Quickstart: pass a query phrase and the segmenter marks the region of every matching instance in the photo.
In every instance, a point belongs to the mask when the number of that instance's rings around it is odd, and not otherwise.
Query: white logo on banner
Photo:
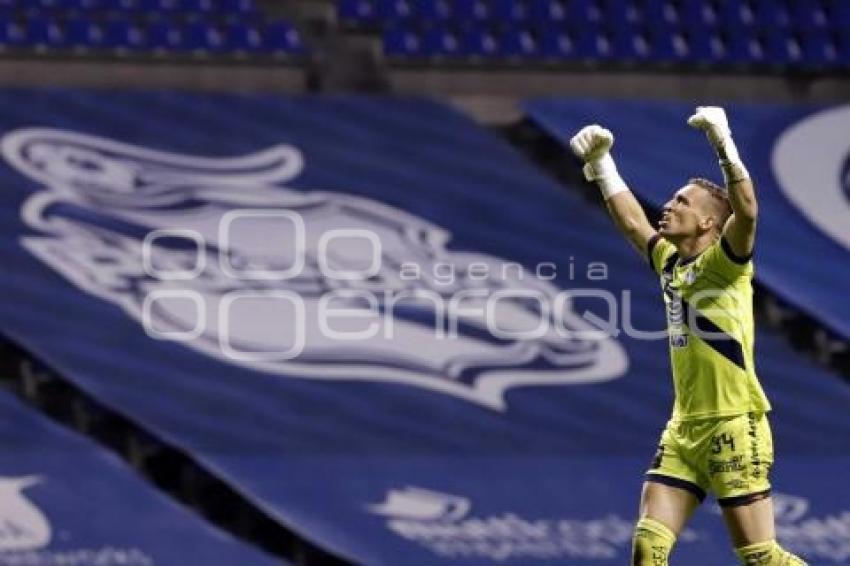
[[[119,548],[108,546],[97,548],[82,548],[76,547],[53,550],[49,549],[53,533],[51,524],[44,512],[25,496],[24,490],[45,481],[39,474],[20,477],[0,477],[0,564],[18,565],[83,564],[95,564],[103,566],[150,566],[154,563],[151,557],[138,548]]]
[[[820,112],[804,119],[790,127],[780,136],[774,147],[772,159],[773,170],[782,190],[808,220],[838,243],[850,250],[850,134],[850,105]]]
[[[387,528],[404,539],[419,544],[443,558],[483,558],[496,561],[540,559],[578,559],[608,561],[629,552],[634,522],[613,513],[597,519],[527,518],[512,512],[486,516],[472,514],[472,501],[466,497],[410,486],[402,489],[392,489],[387,492],[384,502],[366,506],[368,511],[386,518]],[[680,542],[690,543],[698,539],[697,532],[686,528],[679,537]]]
[[[37,475],[16,478],[0,477],[0,551],[15,551],[36,549],[46,546],[51,538],[51,530],[50,525],[43,513],[25,497],[23,490],[42,481]]]
[[[247,156],[232,158],[201,158],[161,152],[91,136],[50,129],[22,129],[6,135],[2,141],[3,156],[14,168],[41,184],[44,189],[27,199],[21,213],[26,224],[44,235],[22,237],[23,246],[83,290],[120,306],[151,334],[182,337],[181,342],[209,356],[263,372],[290,377],[331,380],[360,380],[402,383],[461,398],[495,410],[505,411],[504,392],[514,386],[594,383],[622,377],[627,368],[627,355],[618,342],[590,325],[565,302],[559,320],[575,334],[567,339],[552,327],[533,339],[497,339],[488,333],[489,325],[504,329],[522,329],[541,315],[542,303],[565,293],[540,277],[511,273],[500,279],[475,277],[476,269],[498,274],[506,262],[481,253],[448,251],[449,232],[419,217],[367,198],[327,192],[287,189],[304,169],[303,155],[293,146],[277,146]],[[317,322],[327,293],[337,290],[352,293],[346,307],[358,314],[340,324],[348,330],[368,322],[383,330],[355,341],[339,341]],[[448,340],[435,331],[435,319],[446,311],[462,330]],[[193,243],[190,251],[165,245],[165,235],[181,235]],[[410,261],[420,266],[422,277],[412,280],[400,276],[400,267]],[[483,297],[506,291],[515,293],[485,312]],[[448,286],[434,279],[438,266],[451,266],[454,277]],[[364,262],[375,268],[369,278],[345,277]],[[169,269],[170,277],[151,277],[152,266]],[[300,351],[296,357],[278,355],[282,346]],[[404,297],[407,311],[383,297]],[[378,263],[368,257],[373,249],[381,249]],[[367,291],[375,304],[363,304]],[[425,295],[445,300],[437,305]],[[344,232],[353,238],[331,238]],[[327,277],[329,268],[341,277]]]

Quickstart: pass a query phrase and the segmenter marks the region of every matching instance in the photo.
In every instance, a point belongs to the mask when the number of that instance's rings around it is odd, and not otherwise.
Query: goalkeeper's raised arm
[[[729,200],[733,213],[724,225],[723,234],[732,250],[738,257],[745,258],[750,256],[753,249],[758,208],[753,185],[732,138],[725,111],[719,107],[698,107],[692,117],[688,120],[688,124],[705,132],[710,143],[717,154],[724,178]]]
[[[613,134],[608,130],[596,124],[584,127],[571,139],[570,144],[573,151],[585,164],[583,169],[585,177],[588,181],[595,181],[605,200],[607,208],[617,227],[643,257],[646,253],[648,241],[655,233],[643,209],[620,176],[610,152],[614,139]]]

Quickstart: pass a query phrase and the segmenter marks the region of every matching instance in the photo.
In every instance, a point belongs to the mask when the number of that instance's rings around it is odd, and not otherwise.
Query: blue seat
[[[183,32],[180,26],[167,20],[157,20],[149,23],[146,28],[147,41],[150,48],[155,50],[170,51],[175,51],[183,49]]]
[[[365,24],[375,23],[377,20],[377,12],[375,2],[371,0],[338,0],[338,13],[340,18],[344,20]]]
[[[26,38],[25,42],[31,46],[59,49],[66,47],[66,37],[63,29],[59,22],[53,18],[42,16],[32,16],[27,19],[25,32]]]
[[[385,21],[390,20],[402,20],[411,18],[414,14],[414,7],[411,0],[377,0],[376,11],[378,19]]]
[[[681,0],[677,5],[679,24],[690,28],[699,27],[713,27],[718,25],[718,14],[713,5],[705,0]]]
[[[640,8],[644,25],[650,28],[669,28],[682,25],[679,11],[673,0],[645,0]]]
[[[64,10],[68,8],[68,4],[67,0],[32,0],[26,4],[28,4],[27,8],[28,7],[32,7],[37,9],[50,10]]]
[[[576,57],[576,50],[574,38],[569,31],[560,26],[551,25],[544,27],[540,35],[539,46],[539,53],[540,57],[564,60],[568,60]]]
[[[104,47],[121,50],[128,50],[135,51],[147,49],[147,37],[142,27],[129,20],[120,19],[107,22],[104,28],[104,39],[102,45]]]
[[[784,29],[788,28],[791,22],[791,17],[786,3],[782,0],[759,0],[754,7],[753,13],[755,26],[762,29]]]
[[[222,14],[237,15],[247,15],[253,13],[255,9],[253,0],[219,0],[218,4],[219,10]]]
[[[465,51],[463,47],[458,33],[452,29],[444,26],[434,26],[424,31],[423,37],[422,50],[424,55],[428,56],[451,57],[453,58],[465,55]]]
[[[769,30],[761,34],[761,40],[764,50],[764,63],[773,67],[783,67],[798,66],[802,60],[802,53],[801,48],[797,40],[793,35],[780,30]]]
[[[530,7],[523,0],[490,0],[490,15],[492,19],[509,24],[518,24],[526,21],[530,19]]]
[[[65,9],[71,11],[94,11],[102,9],[102,0],[65,0]]]
[[[567,5],[566,10],[566,20],[570,26],[580,27],[599,24],[602,19],[602,13],[598,6],[594,0],[570,0]]]
[[[723,63],[726,59],[726,51],[724,43],[719,34],[713,30],[702,28],[688,28],[683,31],[683,38],[687,47],[687,53],[686,60],[693,63],[700,64],[706,64]]]
[[[23,25],[13,19],[4,19],[0,21],[0,45],[8,47],[19,47],[26,46],[28,42],[27,32]]]
[[[827,11],[817,0],[809,0],[805,1],[799,0],[791,0],[790,5],[790,18],[793,27],[798,30],[805,31],[825,28],[828,24],[827,17]]]
[[[126,12],[137,11],[140,6],[139,0],[101,0],[98,9],[119,12]]]
[[[529,14],[531,19],[542,24],[551,23],[565,22],[567,18],[567,0],[531,0],[529,7]]]
[[[733,30],[730,32],[724,33],[723,38],[724,49],[722,63],[735,66],[757,66],[764,63],[766,56],[764,46],[761,40],[757,35],[750,31]]]
[[[414,16],[420,20],[435,21],[449,21],[453,16],[454,12],[452,4],[449,0],[419,0],[414,3]]]
[[[647,37],[641,32],[636,29],[630,28],[622,28],[609,31],[606,36],[610,44],[610,58],[619,63],[627,63],[631,64],[648,60],[650,56],[650,46]]]
[[[180,0],[178,7],[179,11],[186,13],[213,13],[218,11],[216,3],[212,0]]]
[[[839,64],[839,45],[833,39],[830,34],[821,30],[804,33],[801,37],[802,63],[804,66],[815,70],[837,68]]]
[[[270,23],[266,25],[263,33],[264,47],[267,51],[275,53],[283,53],[295,55],[300,54],[304,54],[307,50],[300,33],[297,29],[286,21],[279,20]]]
[[[68,45],[78,48],[95,49],[103,46],[105,39],[105,33],[101,24],[87,19],[75,18],[65,21],[65,32]]]
[[[755,24],[755,15],[749,3],[744,0],[725,0],[718,5],[718,24],[727,29],[734,30],[753,27]]]
[[[224,29],[225,39],[228,51],[248,53],[258,52],[262,50],[263,44],[263,35],[262,31],[258,26],[251,23],[238,21],[227,24]]]
[[[644,21],[643,5],[639,5],[633,0],[604,0],[599,7],[600,11],[600,17],[606,28],[613,30],[617,30],[617,33],[625,33],[632,28],[642,25]]]
[[[826,0],[824,7],[826,17],[830,27],[835,30],[850,30],[850,3],[846,0]]]
[[[385,29],[382,37],[384,53],[391,57],[420,57],[423,53],[423,40],[421,36],[415,28],[403,25],[389,27]]]
[[[502,57],[510,58],[535,59],[539,57],[540,53],[540,47],[538,38],[534,31],[529,28],[523,27],[511,27],[504,30],[499,40],[499,52]]]
[[[582,26],[572,30],[572,37],[574,41],[575,53],[576,58],[587,61],[598,61],[603,62],[611,59],[614,54],[612,42],[610,37],[605,32],[598,28]]]
[[[658,26],[654,26],[648,32],[647,39],[649,50],[648,59],[654,63],[667,64],[678,63],[684,61],[696,61],[692,57],[690,42],[688,40],[685,33],[677,28]]]
[[[463,32],[460,52],[463,54],[486,58],[493,58],[502,55],[500,42],[498,37],[492,30],[487,27],[481,26],[471,26]]]
[[[489,3],[483,0],[455,0],[452,9],[453,20],[461,22],[482,22],[491,19],[491,8]]]

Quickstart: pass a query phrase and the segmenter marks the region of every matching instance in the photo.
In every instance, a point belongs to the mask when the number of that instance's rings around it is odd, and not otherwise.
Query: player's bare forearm
[[[630,191],[622,191],[605,201],[609,213],[618,229],[639,253],[643,256],[646,252],[647,242],[655,233],[641,205]]]
[[[648,241],[654,232],[641,206],[620,176],[610,152],[615,137],[609,130],[595,124],[585,127],[571,138],[570,145],[575,155],[584,161],[583,172],[587,180],[596,182],[605,201],[610,214],[616,225],[630,243],[643,255]]]
[[[755,223],[758,212],[758,206],[753,183],[749,178],[739,178],[727,183],[727,191],[731,207],[734,213],[739,219]]]

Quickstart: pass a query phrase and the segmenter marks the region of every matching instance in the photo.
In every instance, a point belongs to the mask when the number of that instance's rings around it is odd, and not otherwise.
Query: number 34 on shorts
[[[730,417],[712,418],[689,421],[670,421],[663,432],[658,450],[648,472],[651,480],[667,483],[687,482],[682,486],[693,491],[701,500],[709,490],[714,493],[720,503],[734,504],[740,498],[770,492],[769,472],[773,462],[773,442],[769,424],[765,413],[749,413]]]

